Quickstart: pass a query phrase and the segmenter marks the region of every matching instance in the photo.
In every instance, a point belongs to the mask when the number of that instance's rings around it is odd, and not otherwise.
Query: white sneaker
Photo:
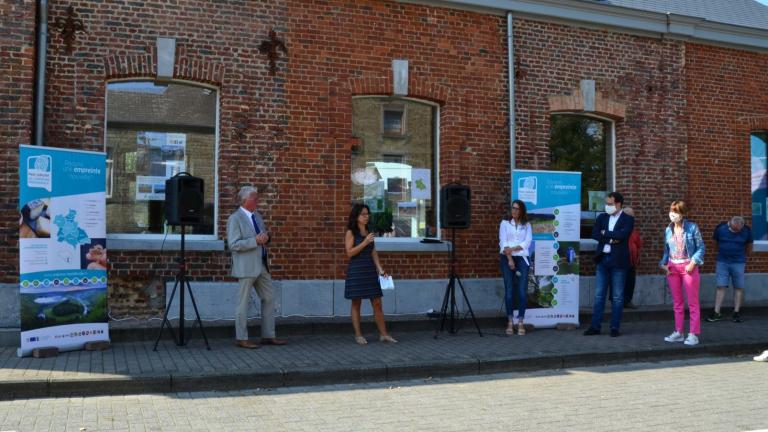
[[[764,350],[759,356],[755,356],[753,359],[754,361],[763,362],[768,362],[768,350]]]
[[[689,332],[688,336],[683,343],[690,346],[697,345],[699,342],[699,338],[694,334]]]
[[[675,331],[663,339],[667,342],[680,342],[684,340],[684,337],[682,333]]]

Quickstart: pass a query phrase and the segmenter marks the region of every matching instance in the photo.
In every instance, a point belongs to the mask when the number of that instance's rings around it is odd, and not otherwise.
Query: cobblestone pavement
[[[768,364],[753,362],[748,356],[683,360],[655,363],[633,363],[621,365],[437,379],[426,379],[367,384],[352,384],[223,392],[204,392],[145,395],[31,399],[0,402],[0,430],[9,431],[407,431],[551,431],[588,432],[621,430],[682,431],[743,431],[768,429],[765,388],[768,378]]]

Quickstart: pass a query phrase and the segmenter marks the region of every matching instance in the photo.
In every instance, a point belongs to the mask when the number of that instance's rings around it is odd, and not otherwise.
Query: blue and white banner
[[[28,356],[34,348],[57,347],[62,351],[80,349],[88,341],[109,340],[107,309],[107,269],[105,183],[106,161],[104,153],[21,145],[20,150],[19,232],[21,343],[18,356]]]
[[[513,176],[513,199],[519,199],[525,203],[533,232],[534,248],[532,263],[533,275],[529,280],[527,300],[526,322],[538,327],[552,327],[560,323],[578,324],[579,302],[579,261],[581,206],[581,173],[525,170],[515,170]]]

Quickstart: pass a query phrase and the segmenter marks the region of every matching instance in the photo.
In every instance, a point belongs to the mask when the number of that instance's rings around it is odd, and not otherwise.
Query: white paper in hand
[[[379,277],[380,285],[382,290],[393,290],[394,288],[394,283],[393,278],[389,275],[380,275]]]

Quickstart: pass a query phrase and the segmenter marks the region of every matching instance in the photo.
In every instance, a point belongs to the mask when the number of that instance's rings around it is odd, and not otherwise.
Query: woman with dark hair
[[[345,298],[351,299],[351,316],[356,342],[363,346],[368,343],[361,331],[360,318],[362,299],[370,299],[374,315],[375,322],[380,334],[379,341],[393,343],[398,342],[387,333],[382,306],[382,292],[379,280],[379,275],[386,275],[380,263],[375,247],[374,234],[369,232],[368,225],[370,214],[369,206],[357,203],[353,205],[349,216],[345,234],[345,248],[347,255],[350,259],[345,284]]]
[[[518,298],[518,335],[525,335],[524,318],[526,309],[529,266],[529,250],[532,240],[532,227],[528,221],[526,207],[522,200],[514,200],[511,207],[510,218],[502,220],[499,230],[499,245],[500,249],[499,264],[503,277],[505,289],[505,303],[508,320],[506,331],[507,336],[514,334],[514,295],[516,291]]]
[[[664,253],[659,266],[665,271],[673,302],[675,329],[669,336],[665,337],[665,342],[682,342],[687,345],[695,345],[699,343],[700,325],[700,310],[699,301],[700,279],[699,268],[703,263],[705,248],[703,238],[697,224],[687,219],[688,211],[686,203],[680,200],[671,202],[669,213],[670,223],[666,228]],[[683,334],[685,313],[684,309],[686,296],[687,297],[690,319],[688,336],[684,338]]]

